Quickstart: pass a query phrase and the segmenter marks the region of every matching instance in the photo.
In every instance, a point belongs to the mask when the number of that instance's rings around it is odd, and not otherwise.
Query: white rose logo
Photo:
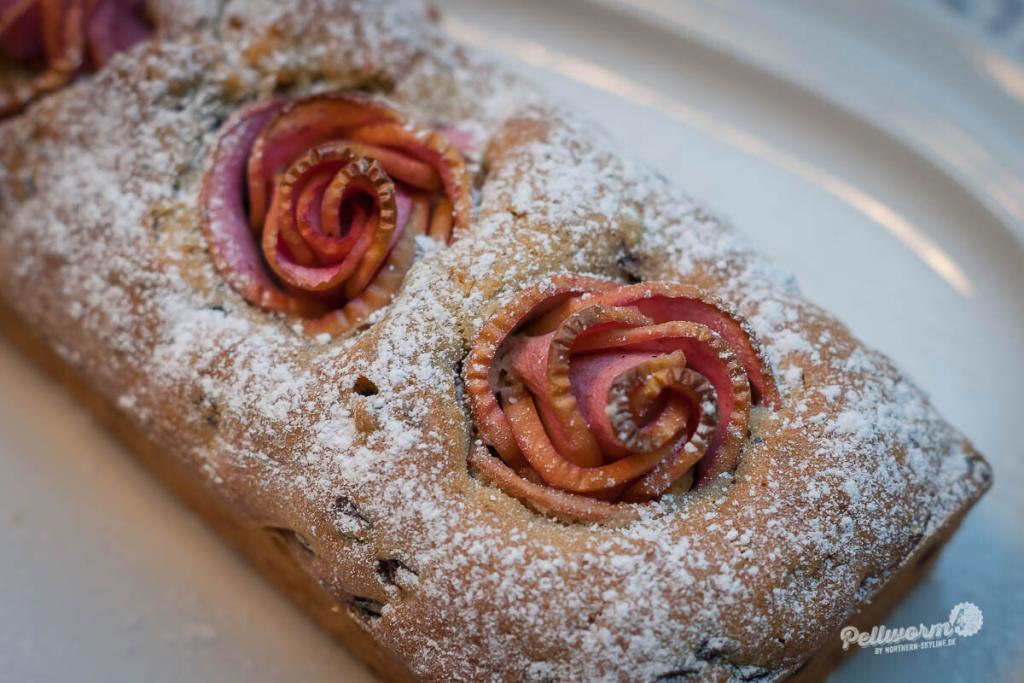
[[[962,602],[954,606],[950,613],[949,622],[953,627],[954,632],[961,637],[967,637],[975,635],[981,630],[983,623],[983,615],[980,609],[974,604],[970,602]]]

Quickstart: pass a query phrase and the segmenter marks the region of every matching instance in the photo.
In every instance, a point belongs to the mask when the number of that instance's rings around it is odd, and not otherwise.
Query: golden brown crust
[[[916,551],[939,538],[989,486],[989,467],[887,360],[857,343],[839,323],[806,301],[729,228],[622,156],[588,126],[538,100],[529,89],[448,43],[413,5],[312,0],[283,4],[262,0],[231,3],[199,33],[162,40],[0,127],[0,294],[118,414],[118,421],[147,436],[161,456],[204,484],[181,486],[184,493],[202,490],[256,535],[285,537],[309,575],[369,633],[396,681],[407,671],[424,680],[651,680],[682,670],[710,680],[783,677],[824,644]],[[640,519],[611,529],[561,523],[537,513],[471,473],[466,460],[474,442],[458,368],[485,321],[519,289],[566,270],[622,279],[679,281],[712,292],[748,320],[780,382],[780,408],[756,411],[733,481],[719,481],[683,501],[669,497]],[[470,160],[482,181],[472,230],[449,249],[420,254],[395,300],[362,333],[322,344],[293,329],[296,320],[271,316],[250,306],[218,277],[205,249],[198,206],[202,173],[221,123],[239,107],[276,91],[297,95],[354,87],[371,88],[416,121],[468,130],[478,146]]]

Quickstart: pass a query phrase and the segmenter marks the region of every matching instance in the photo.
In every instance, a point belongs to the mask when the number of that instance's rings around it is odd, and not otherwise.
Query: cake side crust
[[[9,307],[0,300],[0,327],[2,338],[55,382],[61,386],[167,488],[237,550],[266,578],[381,679],[390,683],[406,683],[417,680],[404,665],[370,636],[353,612],[359,609],[352,603],[342,602],[324,589],[302,561],[304,549],[279,529],[266,527],[253,522],[210,487],[208,482],[177,459],[170,456],[108,399],[100,394],[72,367],[51,351],[43,340]]]

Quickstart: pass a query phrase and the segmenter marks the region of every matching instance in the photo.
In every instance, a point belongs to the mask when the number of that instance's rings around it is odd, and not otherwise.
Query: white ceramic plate
[[[589,111],[621,144],[738,224],[758,245],[795,273],[807,295],[839,314],[862,338],[893,356],[932,396],[943,412],[975,441],[995,465],[995,487],[970,516],[932,574],[889,619],[890,627],[942,621],[956,602],[972,601],[985,613],[983,631],[953,647],[901,654],[861,653],[839,671],[835,680],[1017,680],[1024,677],[1024,471],[1019,392],[1024,380],[1024,70],[925,3],[790,0],[784,3],[642,0],[528,0],[514,3],[444,0],[452,32],[534,77],[557,96]],[[12,352],[0,347],[0,620],[0,681],[370,681],[370,677],[172,499],[56,389]]]

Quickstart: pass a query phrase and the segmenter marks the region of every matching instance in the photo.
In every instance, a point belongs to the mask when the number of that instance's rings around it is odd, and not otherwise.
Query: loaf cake
[[[818,680],[838,661],[840,627],[875,623],[914,583],[992,480],[989,465],[888,359],[858,342],[840,322],[802,297],[792,278],[755,253],[734,229],[631,157],[582,117],[444,35],[434,14],[415,2],[165,0],[143,6],[147,34],[54,88],[32,92],[0,125],[0,288],[5,332],[68,384],[152,469],[384,680],[547,681]]]

